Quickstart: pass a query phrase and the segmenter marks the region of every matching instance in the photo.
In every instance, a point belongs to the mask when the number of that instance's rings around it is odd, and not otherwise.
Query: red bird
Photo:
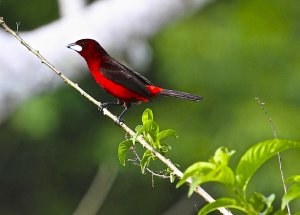
[[[110,56],[101,46],[97,41],[90,39],[82,39],[70,44],[67,47],[76,51],[84,58],[92,75],[98,84],[113,96],[117,98],[117,102],[112,102],[102,103],[101,108],[107,107],[109,105],[123,105],[125,108],[119,116],[116,123],[120,124],[125,113],[132,103],[148,102],[152,98],[157,95],[170,96],[193,101],[201,101],[203,97],[183,92],[165,89],[154,85],[147,79],[140,74],[131,70]]]

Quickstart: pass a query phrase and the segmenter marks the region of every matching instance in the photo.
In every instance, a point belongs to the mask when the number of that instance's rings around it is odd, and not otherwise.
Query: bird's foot
[[[116,121],[115,120],[115,124],[118,126],[121,126],[124,122],[124,120],[120,117],[118,117]]]
[[[107,108],[109,104],[110,103],[101,103],[98,107],[99,112],[100,111],[103,111],[103,108]]]

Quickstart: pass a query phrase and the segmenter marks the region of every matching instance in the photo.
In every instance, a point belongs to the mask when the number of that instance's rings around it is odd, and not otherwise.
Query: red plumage
[[[183,92],[164,89],[156,86],[143,76],[138,73],[131,70],[111,57],[100,45],[97,41],[90,39],[83,39],[69,45],[66,47],[73,49],[79,53],[86,61],[90,71],[97,83],[109,93],[118,99],[117,103],[108,102],[103,104],[102,108],[112,104],[124,105],[125,108],[118,118],[117,123],[120,123],[123,116],[132,103],[146,102],[157,95],[171,96],[192,101],[200,101],[203,97]]]

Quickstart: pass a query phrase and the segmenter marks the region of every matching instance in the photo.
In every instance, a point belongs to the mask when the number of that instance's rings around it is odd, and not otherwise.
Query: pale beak
[[[76,44],[77,43],[70,43],[72,44],[68,44],[67,47],[68,48],[72,49],[78,52],[81,52],[82,51],[82,47],[81,46]]]

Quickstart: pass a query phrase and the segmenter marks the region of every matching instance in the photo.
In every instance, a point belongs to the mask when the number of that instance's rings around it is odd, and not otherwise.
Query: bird
[[[95,39],[81,39],[73,43],[68,44],[67,48],[74,50],[82,56],[86,62],[91,74],[97,83],[99,85],[108,93],[117,98],[117,102],[108,102],[102,103],[100,109],[105,108],[111,105],[122,105],[124,108],[120,115],[117,117],[116,124],[120,125],[123,121],[123,117],[126,112],[131,106],[131,104],[137,104],[150,101],[157,96],[168,96],[193,101],[200,101],[204,97],[184,92],[162,88],[155,85],[142,75],[130,69],[110,56],[100,44]]]

